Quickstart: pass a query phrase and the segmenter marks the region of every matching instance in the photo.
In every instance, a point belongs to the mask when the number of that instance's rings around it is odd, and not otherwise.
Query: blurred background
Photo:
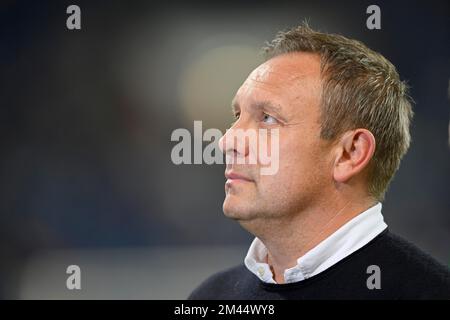
[[[444,264],[450,265],[450,161],[449,138],[450,2],[442,1],[224,1],[183,2],[157,1],[24,1],[3,0],[0,5],[0,153],[0,298],[27,299],[184,299],[201,281],[214,272],[242,262],[252,237],[237,224],[226,219],[222,212],[224,167],[220,165],[173,165],[170,156],[174,143],[170,139],[173,129],[185,128],[193,132],[193,120],[203,120],[203,129],[217,128],[224,132],[232,120],[229,104],[235,92],[251,70],[261,62],[258,54],[260,47],[280,30],[295,26],[307,17],[313,28],[359,39],[391,60],[411,86],[411,94],[416,103],[412,131],[413,143],[388,193],[382,212],[390,228],[428,252]],[[82,290],[69,291],[66,287],[66,267],[72,264],[80,265]],[[81,7],[81,30],[68,30],[66,9],[71,3]],[[371,3],[381,7],[381,30],[368,30],[366,9]]]

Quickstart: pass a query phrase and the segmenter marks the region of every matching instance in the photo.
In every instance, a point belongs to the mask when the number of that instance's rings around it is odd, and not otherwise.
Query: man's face
[[[230,157],[234,159],[233,163],[227,163],[225,174],[228,178],[225,187],[226,196],[223,205],[225,215],[244,223],[260,219],[279,218],[295,215],[309,206],[317,205],[332,184],[332,161],[330,155],[330,143],[320,138],[320,97],[321,93],[320,58],[316,55],[305,53],[293,53],[276,57],[266,62],[253,71],[238,91],[233,102],[233,107],[237,120],[220,142],[221,148]],[[262,166],[259,160],[256,164],[236,164],[237,157],[247,159],[253,156],[259,159],[247,141],[238,141],[235,146],[224,141],[230,141],[232,133],[235,129],[252,130],[267,129],[269,133],[267,143],[269,147],[259,145],[260,148],[270,148],[272,129],[278,129],[279,137],[279,169],[274,175],[261,175]],[[243,147],[238,150],[239,143]]]

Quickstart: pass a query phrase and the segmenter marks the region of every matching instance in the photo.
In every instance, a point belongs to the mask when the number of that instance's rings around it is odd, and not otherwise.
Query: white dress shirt
[[[297,259],[297,265],[284,271],[284,279],[285,283],[298,282],[316,275],[332,266],[341,260],[362,247],[368,243],[388,227],[384,220],[381,212],[382,206],[381,202],[377,204],[353,218],[324,240],[301,257]],[[246,267],[260,279],[264,282],[269,283],[276,283],[267,261],[267,249],[260,239],[255,238],[250,247],[244,261]]]

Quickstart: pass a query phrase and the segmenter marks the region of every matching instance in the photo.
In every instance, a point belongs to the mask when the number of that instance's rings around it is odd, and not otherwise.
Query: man
[[[220,142],[221,148],[227,157],[224,212],[227,217],[237,220],[244,228],[256,236],[242,265],[214,275],[207,280],[190,295],[191,299],[450,299],[450,279],[449,270],[415,247],[388,231],[381,212],[381,202],[388,186],[410,144],[409,126],[413,114],[406,86],[400,79],[395,67],[381,55],[369,49],[361,43],[341,36],[317,32],[304,25],[278,35],[265,49],[268,60],[253,71],[238,91],[232,103],[236,121]],[[279,137],[279,158],[278,171],[272,175],[260,175],[261,163],[244,164],[231,160],[251,158],[255,151],[244,138],[234,143],[234,130],[277,130]]]

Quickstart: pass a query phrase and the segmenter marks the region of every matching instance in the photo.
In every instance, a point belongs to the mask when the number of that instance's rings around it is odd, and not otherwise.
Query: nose
[[[247,143],[245,132],[246,131],[242,123],[240,123],[241,119],[240,119],[230,128],[226,132],[219,141],[219,147],[222,153],[226,154],[226,163],[236,163],[237,159],[241,158],[245,159],[249,153],[249,143]]]

